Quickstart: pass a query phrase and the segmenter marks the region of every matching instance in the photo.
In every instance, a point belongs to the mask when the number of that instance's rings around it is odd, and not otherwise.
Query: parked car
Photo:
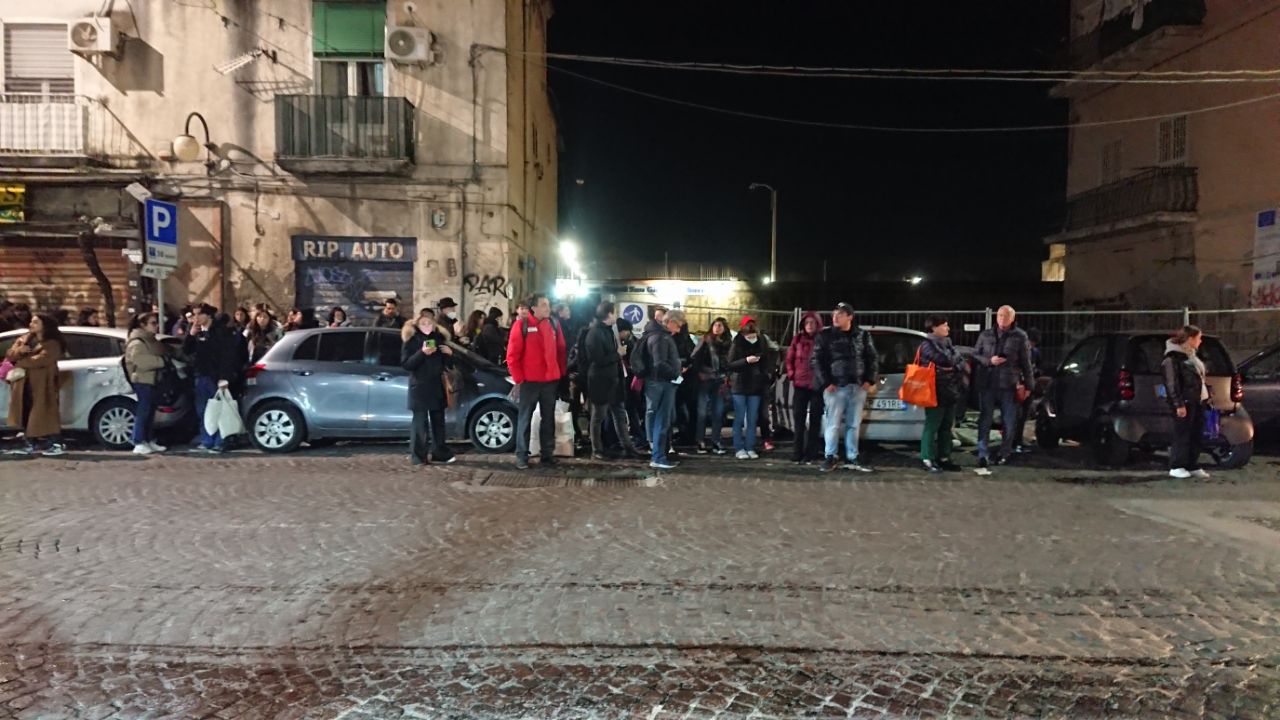
[[[1272,444],[1280,443],[1280,342],[1248,358],[1239,364],[1239,370],[1249,402],[1249,414],[1253,420],[1257,439]]]
[[[68,326],[60,328],[67,342],[66,354],[59,362],[61,424],[66,433],[86,433],[97,443],[115,451],[132,448],[132,433],[135,420],[136,396],[125,376],[121,361],[128,335],[125,329]],[[191,392],[182,392],[176,405],[157,408],[154,421],[157,432],[173,430],[193,421],[194,401]],[[16,330],[0,334],[0,356],[7,352],[13,343],[28,331]],[[7,383],[0,383],[0,423],[4,423],[7,416],[10,389]],[[160,335],[162,342],[173,348],[180,348],[181,340]],[[175,364],[181,377],[185,378],[185,364],[175,356]]]
[[[314,444],[347,439],[407,439],[413,415],[408,408],[408,373],[400,365],[402,342],[398,330],[386,328],[325,328],[289,332],[247,373],[246,390],[240,404],[251,441],[262,451],[278,453],[295,451],[304,441]],[[514,451],[517,408],[510,396],[512,386],[507,371],[453,343],[455,400],[444,416],[449,441],[469,441],[479,450],[490,454]]]
[[[923,432],[924,412],[922,408],[904,403],[899,396],[907,364],[913,361],[917,349],[926,336],[923,332],[902,328],[882,326],[863,326],[872,334],[879,359],[880,382],[868,399],[861,428],[860,438],[873,441],[918,443]],[[784,377],[776,383],[775,390],[778,426],[792,432],[791,400],[792,392],[790,381]]]
[[[1167,334],[1108,333],[1087,337],[1076,345],[1058,366],[1036,420],[1036,438],[1041,447],[1054,448],[1062,438],[1072,438],[1090,444],[1100,465],[1119,465],[1126,461],[1133,447],[1151,449],[1167,447],[1172,439],[1173,417],[1165,398],[1161,372]],[[1252,456],[1254,429],[1252,419],[1242,403],[1244,395],[1242,380],[1221,340],[1206,335],[1198,353],[1205,366],[1212,405],[1222,413],[1220,437],[1205,448],[1221,467],[1236,468],[1246,465]]]

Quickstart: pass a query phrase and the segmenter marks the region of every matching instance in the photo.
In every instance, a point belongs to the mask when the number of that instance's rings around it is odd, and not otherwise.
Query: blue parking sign
[[[177,229],[178,211],[176,204],[152,199],[147,199],[144,206],[145,250],[145,263],[175,267],[178,263],[178,233]]]

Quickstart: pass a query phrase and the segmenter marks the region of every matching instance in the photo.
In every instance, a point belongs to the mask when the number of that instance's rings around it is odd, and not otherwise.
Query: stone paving
[[[785,462],[694,457],[675,472],[655,475],[640,466],[573,463],[516,474],[503,459],[465,454],[456,465],[413,471],[397,447],[343,446],[281,457],[240,451],[220,458],[73,452],[60,459],[0,460],[0,718],[572,718],[933,717],[1280,718],[1280,458],[1259,456],[1248,469],[1197,482],[1163,479],[1156,459],[1110,472],[1081,470],[1083,451],[1067,448],[983,478],[969,473],[928,476],[905,453],[881,452],[875,475],[823,474]]]

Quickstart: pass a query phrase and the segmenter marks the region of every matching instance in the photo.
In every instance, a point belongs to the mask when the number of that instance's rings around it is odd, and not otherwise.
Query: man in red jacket
[[[566,341],[563,331],[558,322],[550,318],[551,306],[546,295],[536,294],[528,299],[528,316],[513,323],[507,345],[507,365],[514,383],[519,407],[516,440],[516,468],[523,470],[528,468],[531,420],[535,405],[539,406],[541,415],[539,439],[542,465],[554,465],[555,418],[554,414],[559,381],[566,373],[567,360]]]

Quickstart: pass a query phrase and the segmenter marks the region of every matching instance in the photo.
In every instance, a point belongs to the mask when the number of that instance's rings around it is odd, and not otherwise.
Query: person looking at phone
[[[1019,386],[1027,387],[1031,383],[1032,371],[1029,336],[1016,325],[1016,311],[1010,305],[1004,305],[996,312],[996,326],[985,330],[979,335],[973,356],[976,366],[976,379],[980,409],[978,443],[979,467],[985,468],[992,464],[1003,465],[1011,460],[1016,439],[1015,427],[1019,415],[1017,395]],[[992,456],[988,449],[988,439],[996,407],[1000,407],[1003,432],[1001,448],[999,455]]]
[[[427,466],[431,461],[448,464],[457,459],[447,446],[444,413],[448,400],[445,388],[444,373],[451,367],[453,351],[438,330],[434,317],[421,316],[416,321],[414,334],[402,346],[402,367],[410,373],[408,402],[412,415],[410,442],[410,456],[413,466]]]

